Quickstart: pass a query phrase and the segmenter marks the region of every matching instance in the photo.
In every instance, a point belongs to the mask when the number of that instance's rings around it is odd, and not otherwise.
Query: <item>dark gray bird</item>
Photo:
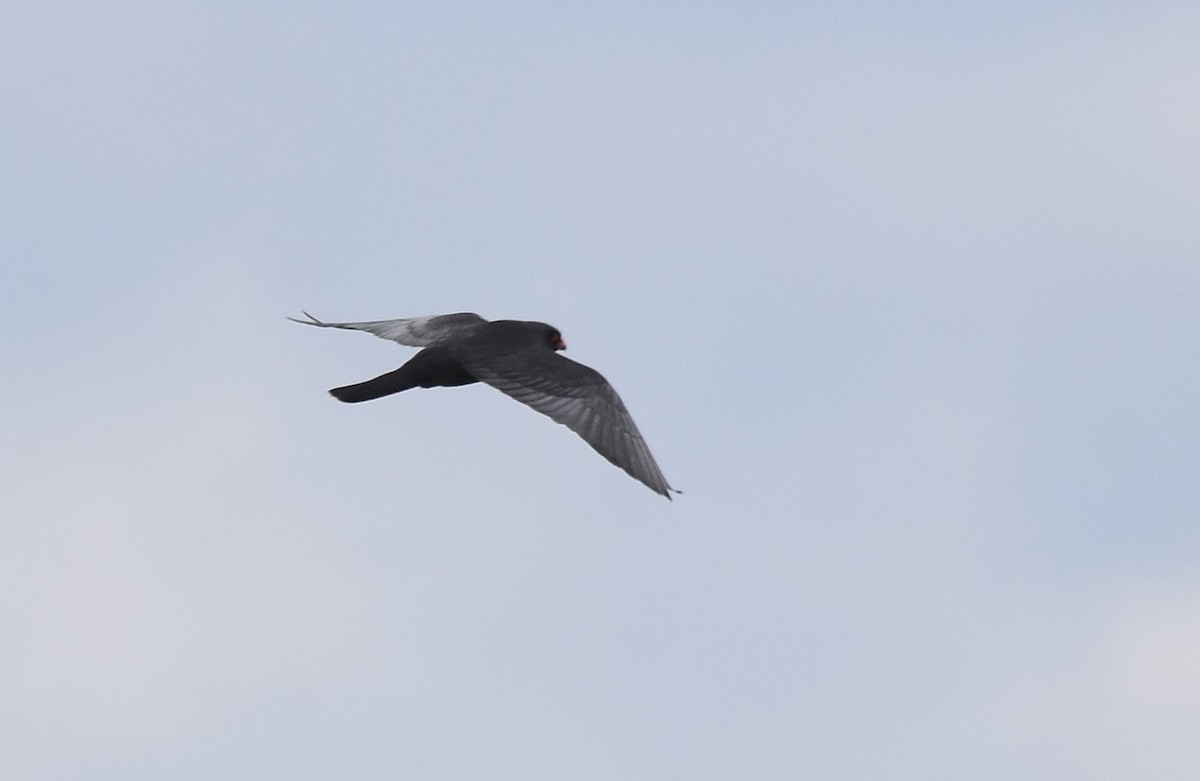
[[[556,353],[567,348],[558,329],[541,322],[505,320],[488,321],[473,312],[366,322],[323,322],[304,311],[307,320],[287,318],[306,325],[364,331],[407,346],[424,348],[398,369],[361,383],[332,389],[330,393],[340,401],[354,403],[373,399],[415,388],[465,385],[482,381],[573,430],[606,459],[659,494],[671,499],[671,492],[679,493],[668,484],[630,415],[614,388],[596,371]]]

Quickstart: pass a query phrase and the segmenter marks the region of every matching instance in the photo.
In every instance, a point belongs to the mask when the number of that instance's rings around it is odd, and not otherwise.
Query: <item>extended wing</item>
[[[363,331],[407,346],[424,347],[469,336],[478,326],[489,321],[473,313],[464,313],[386,320],[354,322],[324,322],[305,312],[307,319],[287,318],[295,322],[321,327]]]
[[[654,459],[627,409],[613,387],[597,371],[549,351],[534,349],[508,355],[500,359],[469,361],[465,366],[475,377],[574,431],[605,458],[654,491],[670,499],[671,488]]]

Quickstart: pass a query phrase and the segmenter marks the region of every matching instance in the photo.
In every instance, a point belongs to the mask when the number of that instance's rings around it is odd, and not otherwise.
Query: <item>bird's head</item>
[[[547,342],[555,351],[565,350],[566,346],[561,334],[557,329],[550,327],[547,336]]]

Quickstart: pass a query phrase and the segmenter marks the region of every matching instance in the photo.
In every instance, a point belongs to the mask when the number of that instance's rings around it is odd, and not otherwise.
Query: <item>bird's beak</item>
[[[554,350],[566,350],[566,345],[564,341],[561,336],[556,337],[553,343]]]

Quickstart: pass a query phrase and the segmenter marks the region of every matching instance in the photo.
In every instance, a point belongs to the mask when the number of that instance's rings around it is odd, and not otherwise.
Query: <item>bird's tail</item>
[[[367,381],[332,389],[328,392],[341,402],[355,403],[374,399],[400,392],[414,387],[420,383],[414,381],[412,371],[405,366]]]

